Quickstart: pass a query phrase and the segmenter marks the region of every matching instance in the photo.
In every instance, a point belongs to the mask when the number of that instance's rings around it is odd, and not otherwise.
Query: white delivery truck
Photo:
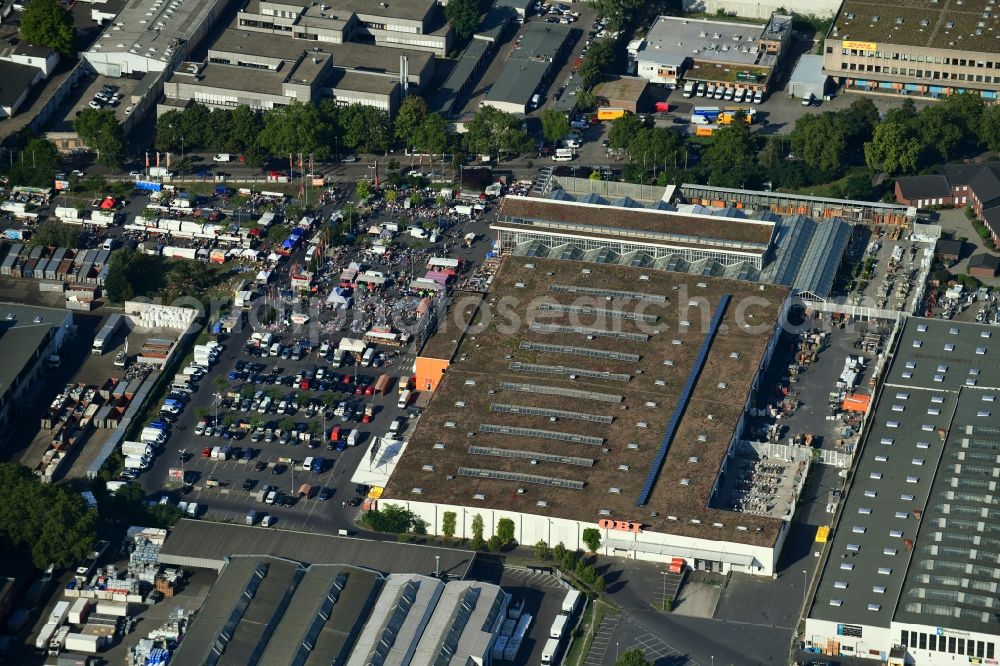
[[[162,444],[166,441],[166,436],[165,432],[156,428],[148,427],[144,427],[140,434],[140,441],[154,446]]]
[[[361,363],[363,367],[370,367],[374,358],[375,351],[373,347],[368,347],[365,351],[362,357],[362,363]]]
[[[543,649],[540,662],[543,666],[547,666],[554,663],[560,646],[560,640],[549,638],[547,641]]]
[[[151,458],[153,457],[154,453],[152,445],[146,442],[140,442],[126,441],[121,446],[122,454],[127,457],[133,456]]]
[[[231,154],[215,154],[212,161],[222,163],[227,163],[231,161]]]
[[[568,616],[560,614],[555,616],[555,617],[549,631],[549,638],[560,640],[565,632]]]
[[[560,612],[562,615],[571,616],[578,611],[581,604],[582,596],[581,592],[574,590],[570,590],[567,594],[562,603]]]
[[[410,390],[406,388],[399,396],[397,406],[400,409],[405,409],[409,403],[412,394]]]

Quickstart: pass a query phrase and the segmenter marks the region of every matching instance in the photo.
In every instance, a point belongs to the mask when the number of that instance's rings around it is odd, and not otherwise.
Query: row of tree
[[[872,139],[864,145],[864,155],[867,165],[874,170],[883,171],[891,175],[912,174],[939,163],[976,156],[983,150],[1000,151],[1000,107],[988,105],[982,97],[968,93],[949,96],[939,103],[927,106],[918,112],[912,100],[906,99],[899,107],[889,110],[875,128]]]
[[[25,466],[3,462],[0,466],[0,550],[15,548],[27,550],[35,567],[41,569],[52,563],[61,568],[72,566],[93,552],[98,514],[89,508],[79,493],[64,485],[44,484]]]
[[[211,109],[196,103],[181,111],[170,111],[157,118],[156,150],[178,153],[198,150],[227,151],[244,155],[250,166],[261,166],[264,156],[311,155],[319,161],[331,157],[336,149],[369,153],[384,153],[394,144],[423,154],[440,154],[462,150],[485,154],[521,154],[531,149],[532,143],[518,117],[488,106],[482,107],[468,124],[468,132],[461,137],[449,132],[449,123],[440,114],[429,112],[425,101],[419,96],[408,96],[401,105],[393,123],[386,112],[369,106],[357,104],[341,107],[328,99],[315,103],[297,103],[262,113],[244,106],[229,110]]]

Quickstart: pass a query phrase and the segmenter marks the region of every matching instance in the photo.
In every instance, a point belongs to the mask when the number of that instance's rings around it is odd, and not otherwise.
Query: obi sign
[[[599,528],[636,533],[640,533],[642,525],[636,522],[606,519],[602,519],[598,521]]]

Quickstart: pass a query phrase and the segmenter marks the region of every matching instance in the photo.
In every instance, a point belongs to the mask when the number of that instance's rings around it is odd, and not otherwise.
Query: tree
[[[606,588],[606,582],[603,576],[599,575],[596,575],[593,583],[592,588],[597,595],[603,594]]]
[[[615,666],[653,666],[653,662],[646,659],[644,651],[640,649],[633,649],[627,651],[619,656],[615,663]]]
[[[456,512],[448,511],[443,514],[442,525],[442,532],[448,539],[452,539],[455,535],[456,529],[457,516]]]
[[[594,42],[577,71],[583,89],[589,90],[599,79],[602,71],[611,64],[613,57],[613,46],[611,41],[607,39],[602,39]]]
[[[992,151],[996,151],[1000,150],[1000,106],[996,105],[991,105],[983,113],[978,131],[980,137],[988,150]]]
[[[419,144],[419,134],[421,127],[428,115],[427,105],[423,98],[416,95],[407,96],[400,106],[395,119],[395,137],[402,142],[407,149],[411,149]]]
[[[577,95],[575,100],[574,109],[579,112],[589,112],[594,110],[597,105],[597,97],[589,90],[580,90]]]
[[[49,47],[65,56],[69,56],[75,53],[74,45],[76,33],[72,17],[69,11],[56,0],[32,0],[24,9],[21,17],[20,34],[22,39],[36,45]]]
[[[552,552],[548,545],[544,540],[540,540],[535,544],[534,549],[535,555],[537,559],[544,560],[552,559]]]
[[[639,132],[642,128],[642,123],[636,115],[627,112],[626,114],[613,120],[610,124],[608,137],[609,147],[613,149],[622,150],[627,150],[631,147],[633,139]]]
[[[843,114],[830,112],[819,114],[805,114],[799,117],[790,136],[792,149],[809,167],[830,173],[836,173],[845,164],[845,154],[848,148],[848,136]]]
[[[211,282],[211,277],[205,264],[192,261],[182,260],[175,263],[167,276],[167,289],[173,296],[188,295],[201,295]]]
[[[53,219],[49,219],[39,224],[30,240],[30,244],[36,246],[55,246],[71,248],[77,247],[79,234],[77,229]]]
[[[362,524],[367,527],[376,531],[397,534],[402,534],[412,530],[419,533],[424,523],[414,513],[398,505],[397,504],[382,505],[380,509],[372,510],[365,513],[362,519]]]
[[[712,142],[704,152],[702,163],[708,171],[710,184],[725,187],[747,187],[759,176],[756,166],[757,144],[742,116],[737,116],[731,124],[722,127],[714,132]]]
[[[642,0],[589,0],[589,4],[594,7],[600,17],[607,18],[612,29],[617,29],[622,27],[631,14],[638,8],[642,6]]]
[[[502,541],[498,535],[492,535],[487,542],[487,550],[490,552],[499,552],[503,547]]]
[[[599,529],[595,528],[585,528],[582,535],[582,540],[591,553],[595,553],[600,549],[601,543],[601,533]]]
[[[84,144],[98,152],[98,162],[113,170],[121,165],[125,156],[125,140],[122,128],[118,122],[113,111],[107,109],[97,110],[85,107],[76,117],[73,122],[74,129]]]
[[[570,133],[571,127],[567,118],[564,113],[555,109],[550,108],[542,111],[540,118],[541,122],[543,138],[547,141],[554,144],[563,139]]]
[[[556,561],[561,562],[566,554],[567,550],[562,542],[558,542],[553,548],[551,553]]]
[[[845,180],[838,193],[839,197],[852,200],[867,200],[870,198],[872,189],[871,174],[866,170],[861,170],[850,174]]]
[[[449,1],[445,9],[445,16],[452,27],[458,40],[462,41],[473,35],[479,24],[479,9],[477,0],[457,0],[453,2]]]
[[[769,136],[759,157],[759,165],[766,171],[772,171],[782,164],[785,158],[785,153],[783,145],[783,139],[779,136]]]
[[[471,525],[472,534],[473,534],[470,544],[473,549],[478,550],[482,548],[484,544],[483,533],[484,535],[484,522],[481,514],[477,513],[473,518]]]
[[[919,140],[923,144],[924,152],[930,155],[935,155],[935,161],[941,161],[945,162],[956,157],[966,140],[962,120],[948,108],[943,103],[929,106],[920,112],[917,126],[919,133]],[[977,128],[979,123],[977,118]]]
[[[259,112],[245,105],[240,105],[231,111],[228,115],[227,147],[239,152],[244,153],[257,146],[258,139],[263,126],[261,116]]]
[[[312,155],[317,159],[324,159],[330,154],[328,138],[332,129],[321,115],[317,106],[310,103],[306,104],[293,100],[291,104],[266,112],[263,121],[263,129],[259,135],[259,145],[273,155]]]
[[[873,101],[869,98],[865,97],[853,101],[848,109],[840,112],[843,116],[846,133],[851,146],[860,146],[865,142],[870,140],[876,126],[879,122],[879,112]]]
[[[369,181],[362,179],[357,182],[355,190],[356,197],[361,201],[365,201],[373,195],[373,189],[371,184]]]
[[[96,531],[97,513],[89,509],[78,492],[65,485],[42,484],[26,467],[4,462],[0,467],[0,540],[6,547],[23,548],[29,551],[33,565],[40,570],[52,563],[61,568],[72,567],[92,552]]]
[[[502,518],[497,521],[495,534],[500,541],[502,546],[506,546],[515,542],[515,524],[513,520],[509,518]]]
[[[867,165],[873,170],[884,171],[889,174],[912,173],[917,170],[922,149],[920,142],[913,134],[912,130],[900,122],[883,121],[876,127],[872,140],[864,144],[864,152]]]
[[[390,118],[387,112],[370,106],[358,104],[353,104],[339,109],[339,122],[345,147],[362,152],[371,153],[383,153],[388,149],[392,135]]]
[[[33,137],[26,142],[13,158],[13,163],[0,164],[0,168],[6,168],[10,185],[21,185],[39,187],[52,187],[54,174],[59,168],[59,151],[53,143],[43,138]]]
[[[448,144],[448,123],[441,114],[435,112],[428,115],[423,121],[418,129],[416,146],[422,153],[435,154],[442,154],[446,151]]]
[[[524,130],[522,120],[514,115],[487,105],[481,106],[467,125],[467,130],[462,139],[466,149],[472,153],[488,155],[513,154],[521,154],[531,149],[533,142]]]

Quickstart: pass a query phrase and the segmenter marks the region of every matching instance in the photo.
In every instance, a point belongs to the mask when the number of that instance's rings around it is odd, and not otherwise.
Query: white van
[[[531,97],[530,104],[530,108],[535,109],[539,107],[540,101],[540,95],[536,93]]]
[[[411,391],[408,389],[403,391],[399,396],[397,407],[400,409],[406,408],[409,402],[411,395]]]
[[[347,446],[356,446],[358,442],[360,435],[358,429],[354,429],[350,431],[350,432],[346,440]]]
[[[265,397],[261,402],[258,408],[258,413],[262,414],[266,413],[271,404],[272,401],[270,397]]]
[[[390,425],[388,429],[390,433],[399,433],[403,429],[404,421],[403,417],[399,417],[394,418]]]
[[[273,343],[269,350],[269,356],[274,357],[278,356],[281,348],[279,343]]]
[[[572,161],[574,158],[574,150],[567,148],[558,148],[555,152],[551,159],[554,161]]]
[[[683,98],[690,98],[694,95],[695,87],[695,82],[686,82],[683,88]]]
[[[374,358],[375,348],[370,347],[365,350],[362,359],[362,367],[370,367]]]
[[[301,467],[302,471],[310,471],[312,468],[314,460],[314,457],[310,456],[304,459]]]
[[[199,505],[195,502],[191,502],[187,507],[187,514],[191,517],[197,517],[199,510]]]
[[[318,352],[319,356],[325,359],[329,355],[330,347],[329,343],[325,342],[321,344]]]

